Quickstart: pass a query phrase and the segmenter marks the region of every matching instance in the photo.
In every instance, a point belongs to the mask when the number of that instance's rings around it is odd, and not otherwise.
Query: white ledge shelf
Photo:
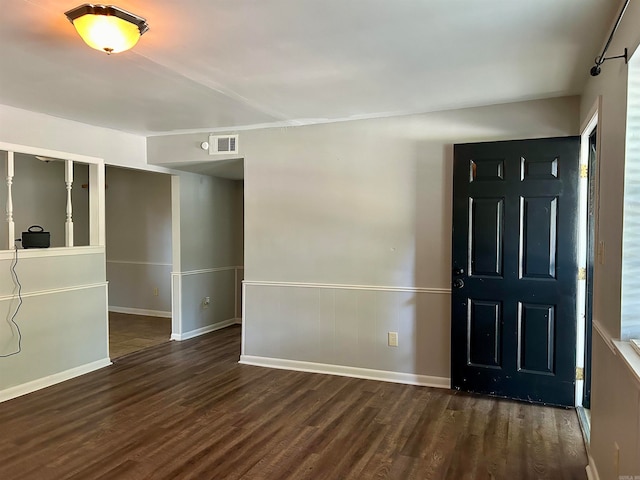
[[[635,380],[637,388],[640,388],[640,356],[634,349],[629,342],[624,341],[614,340],[613,343],[617,352],[622,360],[626,364]]]
[[[18,259],[65,256],[86,255],[105,253],[105,246],[75,246],[73,247],[36,248],[32,249],[18,249]],[[15,250],[0,250],[0,260],[9,260],[14,258],[15,254]]]

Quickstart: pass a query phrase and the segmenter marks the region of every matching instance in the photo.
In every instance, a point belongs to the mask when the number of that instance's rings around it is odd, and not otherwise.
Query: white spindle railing
[[[66,211],[65,234],[65,246],[70,247],[74,246],[74,234],[72,214],[72,195],[73,173],[73,161],[69,160],[65,160],[65,181],[67,197],[66,198]]]
[[[13,217],[13,209],[12,188],[14,173],[14,152],[8,150],[7,154],[6,171],[7,197],[6,202],[7,238],[7,248],[12,249],[15,243],[15,225]]]

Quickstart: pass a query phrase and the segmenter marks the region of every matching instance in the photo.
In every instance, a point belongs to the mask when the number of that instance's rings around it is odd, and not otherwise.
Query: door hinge
[[[584,380],[584,368],[580,367],[576,367],[576,380]]]
[[[587,272],[586,268],[579,268],[578,276],[578,280],[586,280],[587,276]]]
[[[588,166],[587,164],[584,164],[580,165],[580,178],[588,178]]]

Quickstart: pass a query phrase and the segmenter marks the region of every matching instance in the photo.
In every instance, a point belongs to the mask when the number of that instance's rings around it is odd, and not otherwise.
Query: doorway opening
[[[600,107],[596,104],[581,131],[580,180],[580,201],[578,246],[579,270],[578,280],[577,311],[576,378],[576,407],[586,443],[589,444],[590,434],[591,367],[593,308],[594,274],[596,259],[596,229],[599,168],[598,154],[599,144],[598,113]]]
[[[173,298],[173,317],[171,339],[178,341],[186,340],[241,323],[242,313],[242,282],[244,274],[243,158],[227,160],[217,160],[191,165],[177,165],[184,173],[172,176],[172,203],[174,211],[172,292]]]
[[[169,341],[171,334],[171,293],[172,247],[171,175],[107,166],[105,171],[106,187],[105,193],[106,275],[109,286],[109,352],[111,360]]]

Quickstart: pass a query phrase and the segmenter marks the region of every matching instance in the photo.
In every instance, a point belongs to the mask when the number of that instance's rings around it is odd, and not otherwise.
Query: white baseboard
[[[377,370],[364,368],[299,361],[246,355],[241,355],[239,363],[249,365],[314,373],[318,373],[389,382],[432,387],[450,389],[450,378]]]
[[[242,325],[243,321],[242,323],[242,318],[235,318],[234,321],[235,324]]]
[[[596,466],[593,458],[589,454],[588,458],[588,462],[589,462],[586,468],[586,472],[588,480],[600,480]]]
[[[157,317],[166,318],[172,318],[172,314],[171,311],[163,311],[143,309],[134,308],[126,307],[112,306],[108,306],[109,312],[137,315]]]
[[[108,366],[112,364],[110,358],[106,358],[77,367],[45,377],[6,389],[0,391],[0,402],[6,401],[65,381],[85,374]]]
[[[202,335],[234,325],[235,325],[237,319],[230,319],[200,328],[186,332],[182,334],[172,333],[170,340],[175,340],[180,341],[190,339]]]

